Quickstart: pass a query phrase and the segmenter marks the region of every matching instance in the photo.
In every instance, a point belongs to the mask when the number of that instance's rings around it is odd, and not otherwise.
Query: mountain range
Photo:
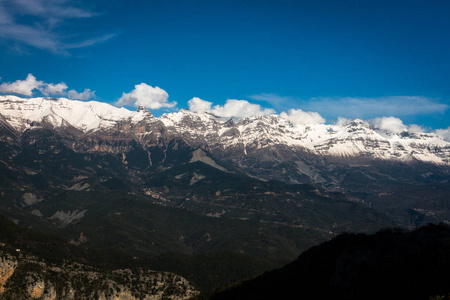
[[[353,120],[340,124],[305,125],[292,123],[278,116],[256,116],[240,119],[223,119],[206,112],[196,113],[185,109],[155,117],[146,108],[140,107],[134,111],[95,101],[78,101],[61,98],[22,98],[15,96],[0,96],[0,213],[20,224],[52,234],[77,245],[119,253],[142,259],[153,269],[173,272],[186,278],[197,288],[203,291],[277,267],[295,258],[303,251],[346,231],[373,232],[381,228],[394,226],[413,227],[429,223],[450,222],[450,143],[431,133],[405,131],[394,133],[376,128],[362,120]],[[196,271],[201,269],[209,274],[221,274],[207,279]],[[213,272],[220,265],[222,272]]]
[[[236,121],[232,119],[226,120],[206,112],[196,113],[183,109],[175,113],[167,113],[156,119],[145,107],[139,107],[136,112],[95,101],[84,102],[59,98],[21,98],[13,96],[0,96],[0,107],[3,121],[20,133],[38,126],[71,129],[87,136],[115,131],[130,134],[144,145],[159,139],[177,136],[184,138],[192,147],[206,147],[213,151],[223,152],[240,151],[240,156],[244,157],[257,150],[275,146],[287,146],[292,152],[304,151],[311,155],[339,157],[364,157],[372,159],[392,160],[405,162],[418,161],[443,165],[449,165],[450,143],[431,133],[410,132],[406,130],[398,133],[378,129],[359,119],[351,120],[344,124],[334,125],[316,124],[312,125],[294,124],[277,116],[253,116]],[[283,160],[282,154],[278,159]]]
[[[291,184],[315,184],[327,190],[345,193],[348,198],[385,211],[384,205],[393,198],[405,198],[404,192],[413,190],[413,196],[417,194],[417,187],[436,185],[437,194],[446,194],[450,162],[450,143],[431,133],[422,133],[403,131],[396,134],[375,128],[368,123],[358,119],[339,125],[310,125],[294,124],[277,116],[254,116],[238,120],[230,119],[226,120],[205,112],[195,113],[188,110],[165,114],[156,119],[147,109],[141,107],[133,111],[94,101],[77,101],[60,98],[21,98],[14,96],[0,96],[0,125],[7,140],[27,142],[27,138],[45,129],[58,134],[61,143],[77,153],[107,153],[118,157],[127,168],[146,169],[166,163],[168,159],[165,148],[175,141],[180,142],[194,154],[188,154],[190,163],[198,161],[224,172],[234,173],[239,172],[261,180],[277,180]],[[430,212],[419,203],[410,207],[416,213],[427,216],[440,215],[438,211]],[[202,179],[202,173],[188,178],[193,183]],[[419,198],[409,202],[420,202]],[[29,144],[34,142],[32,137]]]

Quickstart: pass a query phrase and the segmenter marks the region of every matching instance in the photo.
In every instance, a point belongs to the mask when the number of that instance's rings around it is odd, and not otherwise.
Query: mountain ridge
[[[309,125],[294,124],[277,116],[253,116],[232,122],[205,112],[196,113],[186,110],[165,114],[156,119],[145,107],[133,111],[94,101],[85,102],[58,98],[22,98],[15,96],[0,96],[0,112],[8,124],[20,133],[45,123],[54,128],[71,126],[88,136],[103,131],[134,131],[135,135],[142,138],[154,134],[157,139],[162,136],[161,131],[185,138],[188,142],[201,146],[207,146],[213,148],[238,148],[245,156],[250,149],[259,149],[277,145],[283,145],[293,148],[299,148],[316,155],[347,157],[369,157],[375,159],[409,161],[413,159],[441,165],[450,165],[450,143],[443,140],[433,133],[419,133],[404,131],[398,134],[377,130],[367,123],[358,119],[350,121],[343,125],[327,125],[323,124]]]

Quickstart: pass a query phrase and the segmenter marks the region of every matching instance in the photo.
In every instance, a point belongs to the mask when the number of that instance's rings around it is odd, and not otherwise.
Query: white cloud
[[[176,105],[176,102],[168,102],[168,93],[164,90],[158,87],[153,87],[148,85],[144,83],[142,83],[134,86],[136,88],[129,93],[123,93],[122,97],[117,101],[116,105],[120,106],[124,106],[131,105],[138,107],[139,106],[143,106],[150,109],[159,109],[165,107],[172,107]]]
[[[450,142],[450,126],[445,129],[438,129],[434,131],[434,133],[446,141]]]
[[[375,128],[389,133],[398,134],[407,131],[411,133],[422,133],[427,130],[421,126],[414,124],[409,125],[405,125],[401,119],[393,117],[381,117],[377,118],[367,121]]]
[[[73,99],[79,100],[83,100],[83,101],[95,98],[95,91],[91,91],[90,89],[86,89],[81,93],[79,93],[75,90],[69,90],[67,93],[68,98]]]
[[[85,89],[83,93],[79,93],[74,90],[66,91],[68,88],[67,84],[63,82],[55,84],[53,83],[46,83],[43,81],[38,81],[35,76],[30,73],[25,80],[17,80],[11,83],[2,83],[0,86],[0,93],[7,94],[18,94],[28,96],[33,96],[33,92],[39,91],[45,96],[64,96],[72,99],[83,100],[88,100],[95,97],[95,92],[89,89]]]
[[[105,34],[101,36],[92,36],[80,41],[76,41],[77,34],[69,24],[71,19],[90,18],[98,15],[82,8],[75,7],[66,0],[13,0],[9,1],[0,1],[0,39],[4,39],[9,43],[14,50],[16,44],[25,45],[59,54],[69,55],[67,49],[85,47],[104,42],[116,35],[114,34]],[[34,22],[29,22],[30,18]]]
[[[0,86],[0,92],[3,93],[21,94],[22,95],[31,96],[34,90],[38,89],[45,84],[44,83],[43,81],[37,81],[35,76],[34,76],[30,73],[25,80],[16,80],[15,82],[11,83],[2,83]]]
[[[243,118],[255,115],[268,115],[276,113],[274,109],[268,108],[263,108],[259,105],[250,103],[246,100],[242,100],[228,99],[224,106],[215,105],[211,111],[215,115],[220,117],[229,118]]]
[[[51,84],[53,83],[46,84],[41,88],[40,88],[43,95],[47,96],[52,95],[66,95],[65,89],[66,91],[68,87],[64,82],[63,82],[56,84]]]
[[[188,101],[189,110],[196,113],[201,112],[210,112],[211,110],[212,102],[211,102],[204,100],[201,99],[197,97],[195,97]]]
[[[290,109],[287,113],[285,112],[280,113],[280,117],[289,121],[294,124],[302,124],[306,125],[311,124],[320,124],[325,123],[325,120],[319,113],[315,112],[306,112],[300,109]]]
[[[396,134],[400,133],[407,130],[407,126],[403,124],[402,120],[398,118],[392,117],[382,117],[380,118],[376,118],[368,122],[377,129]]]

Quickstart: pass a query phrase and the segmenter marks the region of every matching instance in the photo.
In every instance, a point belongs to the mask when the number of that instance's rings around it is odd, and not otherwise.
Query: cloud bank
[[[302,107],[312,111],[316,111],[323,115],[336,115],[347,118],[361,118],[366,119],[384,116],[399,116],[422,115],[438,113],[442,113],[450,107],[449,105],[437,102],[437,100],[425,97],[413,96],[392,96],[390,97],[368,98],[356,98],[352,97],[338,98],[324,98],[326,97],[312,98],[307,101],[303,101]]]
[[[83,8],[79,8],[69,4],[67,0],[11,0],[9,1],[0,1],[0,38],[7,41],[11,44],[15,43],[36,48],[58,54],[69,55],[67,49],[86,47],[103,42],[115,36],[115,34],[106,34],[102,36],[96,36],[77,41],[73,39],[78,35],[69,25],[70,21],[74,19],[88,19],[97,15]]]
[[[239,119],[255,115],[267,115],[274,114],[277,112],[270,108],[264,108],[257,104],[251,103],[245,100],[228,99],[224,105],[216,105],[211,109],[213,103],[199,98],[195,97],[188,101],[189,110],[195,112],[209,112],[219,117],[228,118],[235,118]]]
[[[196,97],[195,97],[188,101],[189,110],[193,112],[209,112],[219,117],[228,118],[234,118],[239,119],[256,115],[271,115],[276,114],[275,110],[271,108],[264,108],[257,104],[251,103],[245,100],[228,99],[224,106],[216,105],[213,107],[213,103]],[[300,109],[290,109],[289,111],[280,113],[279,117],[287,120],[294,124],[321,124],[325,123],[325,119],[316,112],[306,112]]]
[[[368,97],[316,97],[305,100],[280,96],[276,94],[264,93],[250,96],[251,99],[268,103],[273,105],[283,106],[288,112],[282,112],[279,116],[295,124],[319,124],[324,122],[323,116],[330,119],[336,119],[335,124],[339,125],[343,125],[355,119],[363,119],[376,128],[387,133],[396,134],[406,131],[413,133],[426,132],[427,130],[419,125],[405,125],[399,117],[441,114],[445,113],[450,107],[448,103],[442,103],[437,99],[419,96],[394,96],[367,98]],[[443,138],[450,140],[448,135],[450,130],[449,128],[435,130],[434,132]],[[288,107],[292,103],[296,103],[302,107],[302,109],[292,109]]]
[[[63,96],[71,99],[82,100],[87,100],[95,98],[95,92],[89,89],[85,89],[82,93],[79,93],[74,89],[67,91],[68,87],[64,82],[59,83],[55,84],[37,80],[35,76],[30,73],[25,80],[16,80],[15,82],[9,83],[4,82],[0,86],[0,93],[7,94],[17,94],[27,96],[33,96],[33,93],[37,91],[41,92],[45,96]]]
[[[277,112],[273,109],[269,108],[263,108],[257,104],[253,104],[245,100],[228,99],[224,106],[215,105],[211,111],[215,115],[222,117],[229,118],[243,118],[255,115],[267,115],[274,114]]]
[[[294,124],[301,124],[305,125],[312,124],[321,124],[325,123],[325,120],[319,113],[315,112],[306,112],[300,109],[290,109],[287,113],[285,112],[280,113],[280,117],[289,121]]]
[[[421,126],[414,124],[408,125],[404,124],[402,120],[398,118],[390,116],[391,117],[382,117],[366,120],[368,121],[364,121],[369,124],[376,130],[383,133],[392,134],[401,134],[402,132],[417,133],[423,133],[427,131],[426,129]],[[335,123],[337,125],[344,125],[348,123],[353,121],[355,119],[350,119],[339,117]]]
[[[148,85],[144,83],[142,83],[134,86],[136,88],[129,93],[123,93],[122,97],[116,102],[116,106],[143,106],[150,109],[158,109],[166,107],[167,108],[173,107],[178,103],[174,102],[169,102],[168,99],[169,95],[166,91],[158,87],[153,87]]]

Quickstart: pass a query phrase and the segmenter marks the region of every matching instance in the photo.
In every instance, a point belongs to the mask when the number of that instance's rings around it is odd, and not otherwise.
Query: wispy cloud
[[[12,2],[16,5],[21,8],[23,14],[38,16],[46,18],[64,19],[65,18],[88,18],[94,16],[95,14],[86,10],[68,5],[69,1],[65,0],[13,0]]]
[[[67,44],[65,45],[65,49],[81,48],[88,47],[93,45],[98,44],[105,42],[110,39],[118,35],[120,33],[115,33],[111,34],[107,34],[103,36],[93,38],[85,40],[82,41],[77,43]]]
[[[64,0],[12,0],[10,1],[0,1],[0,38],[12,42],[48,51],[53,53],[67,55],[69,54],[68,49],[86,47],[105,42],[116,35],[110,33],[95,37],[89,36],[85,36],[79,41],[75,41],[73,31],[69,34],[65,34],[66,26],[71,19],[90,18],[96,16],[97,14],[81,8],[76,7],[70,4],[70,1]],[[81,36],[81,33],[76,33],[75,36]]]
[[[276,94],[263,94],[251,96],[251,99],[265,102],[273,105],[274,107],[281,106],[285,109],[289,109],[296,106],[302,109],[319,113],[329,119],[336,119],[338,116],[351,119],[358,118],[366,119],[387,116],[393,116],[397,117],[419,115],[425,115],[439,113],[444,113],[450,106],[446,104],[439,102],[439,99],[417,96],[399,96],[377,97],[370,98],[364,97],[316,97],[308,99],[302,99],[291,97],[280,96]]]
[[[258,101],[262,101],[267,103],[276,108],[284,108],[292,104],[292,101],[295,101],[295,98],[291,97],[284,96],[280,96],[276,94],[268,93],[260,93],[262,94],[253,95],[249,96],[250,99]]]
[[[442,113],[449,108],[449,105],[440,103],[435,99],[425,97],[413,96],[393,96],[389,97],[369,98],[355,98],[351,97],[339,98],[312,98],[301,105],[308,110],[316,111],[322,114],[327,115],[341,116],[347,118],[372,118],[384,116],[394,116],[398,117],[403,116],[422,115]]]
[[[17,80],[11,83],[5,82],[0,85],[0,93],[7,94],[16,94],[28,96],[33,96],[34,93],[39,92],[45,96],[63,96],[67,97],[71,99],[83,100],[87,100],[95,98],[95,92],[89,89],[85,89],[82,93],[78,93],[75,89],[69,90],[67,84],[63,82],[55,84],[53,83],[46,83],[43,81],[37,80],[35,76],[30,73],[25,80]]]

